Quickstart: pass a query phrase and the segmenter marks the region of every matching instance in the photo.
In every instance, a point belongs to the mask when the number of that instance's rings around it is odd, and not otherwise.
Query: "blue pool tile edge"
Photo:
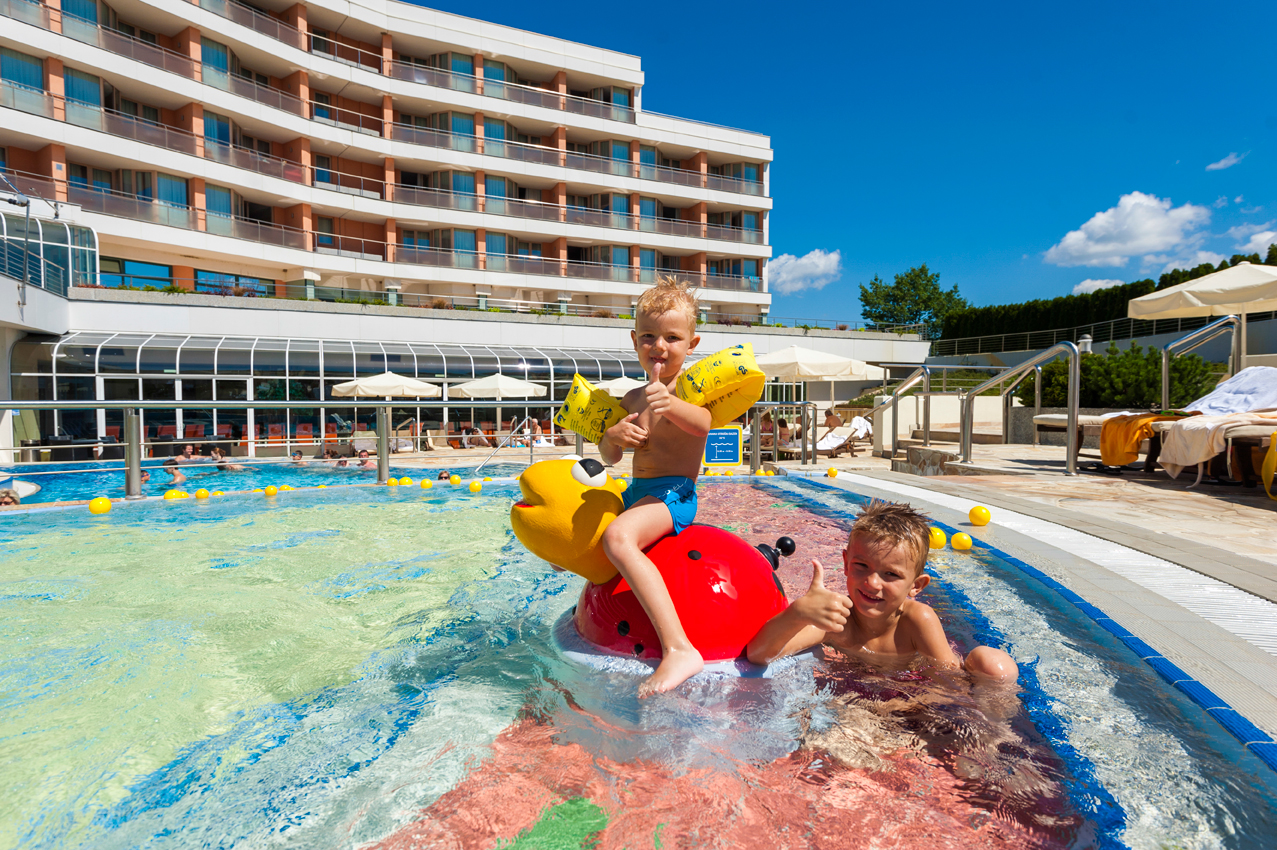
[[[1277,742],[1208,688],[1159,653],[1150,645],[1133,635],[1099,608],[1089,603],[1075,592],[1031,565],[1012,555],[973,537],[973,543],[1052,589],[1092,619],[1101,627],[1112,633],[1164,679],[1187,696],[1272,770],[1277,773]],[[794,475],[817,485],[841,492],[846,492],[818,474]],[[942,523],[936,523],[950,534],[960,530]]]

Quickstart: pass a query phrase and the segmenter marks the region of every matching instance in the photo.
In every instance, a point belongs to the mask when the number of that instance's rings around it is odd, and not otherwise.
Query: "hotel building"
[[[15,399],[328,399],[331,382],[384,368],[447,381],[518,369],[520,377],[549,377],[560,399],[577,359],[594,363],[583,371],[603,378],[636,371],[621,317],[662,269],[699,287],[703,320],[766,320],[770,149],[767,136],[645,111],[639,58],[389,0],[242,3],[229,0],[0,0],[0,195],[5,253],[0,277],[19,282],[18,310],[0,307],[4,362]],[[91,438],[115,434],[117,411],[42,416],[38,431]],[[215,413],[197,424],[176,411],[147,418],[178,438],[228,432]],[[326,414],[318,409],[310,423],[282,411],[269,425],[289,437],[323,430]],[[907,356],[884,341],[873,352],[846,347],[878,335],[843,335],[840,351],[866,360]],[[250,412],[230,424],[251,443],[264,424]]]

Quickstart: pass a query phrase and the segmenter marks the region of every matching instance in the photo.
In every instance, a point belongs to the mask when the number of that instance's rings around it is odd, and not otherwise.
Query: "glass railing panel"
[[[50,28],[50,18],[48,9],[42,4],[31,2],[27,0],[0,0],[0,15],[16,19],[46,29]]]
[[[477,209],[477,199],[475,195],[450,192],[436,189],[399,184],[394,186],[394,201],[402,203],[444,209],[473,210]]]
[[[11,108],[28,113],[52,118],[54,114],[53,99],[42,91],[4,82],[0,86],[0,107]]]
[[[392,139],[432,147],[449,149],[467,152],[474,152],[476,148],[474,137],[444,132],[432,129],[397,123],[392,126]]]
[[[66,121],[77,126],[98,131],[105,130],[103,111],[98,107],[73,101],[65,101],[65,107]]]

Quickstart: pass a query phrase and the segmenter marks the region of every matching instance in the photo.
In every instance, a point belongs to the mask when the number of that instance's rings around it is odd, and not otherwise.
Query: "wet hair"
[[[446,470],[441,470],[437,476],[435,480],[446,480],[450,479],[450,473]]]
[[[176,467],[179,465],[177,459],[170,457],[163,462],[163,467]]]
[[[20,504],[21,502],[20,496],[17,490],[13,488],[0,489],[0,499],[11,498],[15,505]]]
[[[682,312],[687,318],[690,330],[695,333],[697,318],[697,301],[695,293],[688,285],[669,275],[659,275],[654,286],[648,289],[639,297],[635,310],[636,320],[639,314],[656,317],[671,311]]]
[[[930,544],[930,520],[908,504],[874,499],[863,510],[854,522],[849,537],[849,541],[859,537],[871,544],[888,546],[893,549],[904,545],[913,555],[916,567],[914,579],[924,571]]]

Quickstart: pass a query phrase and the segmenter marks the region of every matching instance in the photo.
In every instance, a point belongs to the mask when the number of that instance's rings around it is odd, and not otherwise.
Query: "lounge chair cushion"
[[[1209,415],[1221,415],[1277,408],[1277,367],[1254,366],[1244,369],[1236,375],[1220,384],[1210,393],[1188,405],[1186,409]]]

